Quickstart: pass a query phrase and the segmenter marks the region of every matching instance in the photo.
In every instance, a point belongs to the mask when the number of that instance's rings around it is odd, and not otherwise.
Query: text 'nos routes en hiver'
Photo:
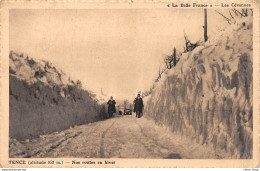
[[[86,165],[103,164],[107,164],[105,165],[112,164],[116,164],[116,162],[114,161],[105,160],[103,161],[90,161],[92,160],[84,161],[79,161],[73,160],[70,162],[64,162],[61,160],[57,161],[51,160],[46,161],[44,160],[38,161],[37,159],[36,161],[32,160],[27,161],[25,160],[9,160],[8,163],[14,165],[18,164],[21,165],[26,165],[24,164],[33,165],[55,165],[53,164],[60,165],[67,164],[78,165],[83,164],[81,165]]]

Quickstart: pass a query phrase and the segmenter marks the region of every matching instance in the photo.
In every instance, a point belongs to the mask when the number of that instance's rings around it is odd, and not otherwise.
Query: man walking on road
[[[143,110],[143,106],[144,108],[142,97],[141,99],[140,94],[138,94],[137,98],[135,100],[135,111],[138,118],[140,118]]]
[[[109,101],[107,102],[108,106],[108,109],[109,117],[112,117],[114,112],[115,114],[116,112],[115,104],[116,104],[115,100],[113,100],[113,96],[111,96]]]
[[[136,113],[136,117],[137,117],[136,106],[137,97],[136,97],[133,102],[134,104],[134,108],[133,112]]]

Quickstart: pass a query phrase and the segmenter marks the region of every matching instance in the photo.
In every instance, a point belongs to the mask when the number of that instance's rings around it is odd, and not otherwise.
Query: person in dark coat
[[[140,95],[140,94],[139,92],[136,98],[135,98],[133,102],[134,106],[134,113],[136,113],[136,118],[137,116],[136,107],[136,103],[138,95]]]
[[[107,102],[108,106],[108,109],[109,117],[112,117],[113,113],[116,113],[116,107],[115,106],[116,102],[113,98],[112,96],[111,96],[109,101]]]
[[[136,97],[133,102],[134,106],[134,108],[133,112],[136,113],[136,117],[137,117],[136,108],[136,103],[137,97]]]
[[[140,118],[141,114],[142,114],[143,108],[144,107],[142,97],[141,99],[140,94],[138,94],[137,98],[135,100],[135,109],[137,117]]]

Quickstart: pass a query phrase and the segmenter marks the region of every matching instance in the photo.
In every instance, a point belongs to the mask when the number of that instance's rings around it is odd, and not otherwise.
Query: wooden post
[[[173,57],[174,59],[173,58],[174,66],[176,66],[176,61],[177,63],[176,58],[176,48],[174,47]]]
[[[204,41],[206,42],[208,40],[207,31],[207,10],[205,7],[204,12],[204,27],[203,25],[204,31]]]

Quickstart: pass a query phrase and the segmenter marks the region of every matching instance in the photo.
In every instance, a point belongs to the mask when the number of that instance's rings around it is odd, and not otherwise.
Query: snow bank
[[[39,60],[35,60],[25,56],[22,54],[18,54],[14,52],[10,52],[9,59],[9,103],[10,109],[9,116],[10,122],[9,133],[10,137],[19,140],[29,139],[54,132],[63,130],[73,126],[95,121],[99,120],[104,118],[104,106],[96,99],[95,99],[93,94],[81,89],[81,85],[79,81],[75,82],[72,80],[64,73],[60,70],[56,68],[49,62]]]
[[[144,116],[148,118],[152,118],[157,124],[165,126],[174,132],[190,138],[198,143],[212,145],[217,153],[226,153],[225,158],[252,158],[253,119],[253,77],[252,79],[253,65],[252,18],[249,17],[242,20],[238,23],[223,31],[214,39],[198,47],[191,52],[183,54],[177,66],[168,72],[149,97],[145,98],[145,103]]]

